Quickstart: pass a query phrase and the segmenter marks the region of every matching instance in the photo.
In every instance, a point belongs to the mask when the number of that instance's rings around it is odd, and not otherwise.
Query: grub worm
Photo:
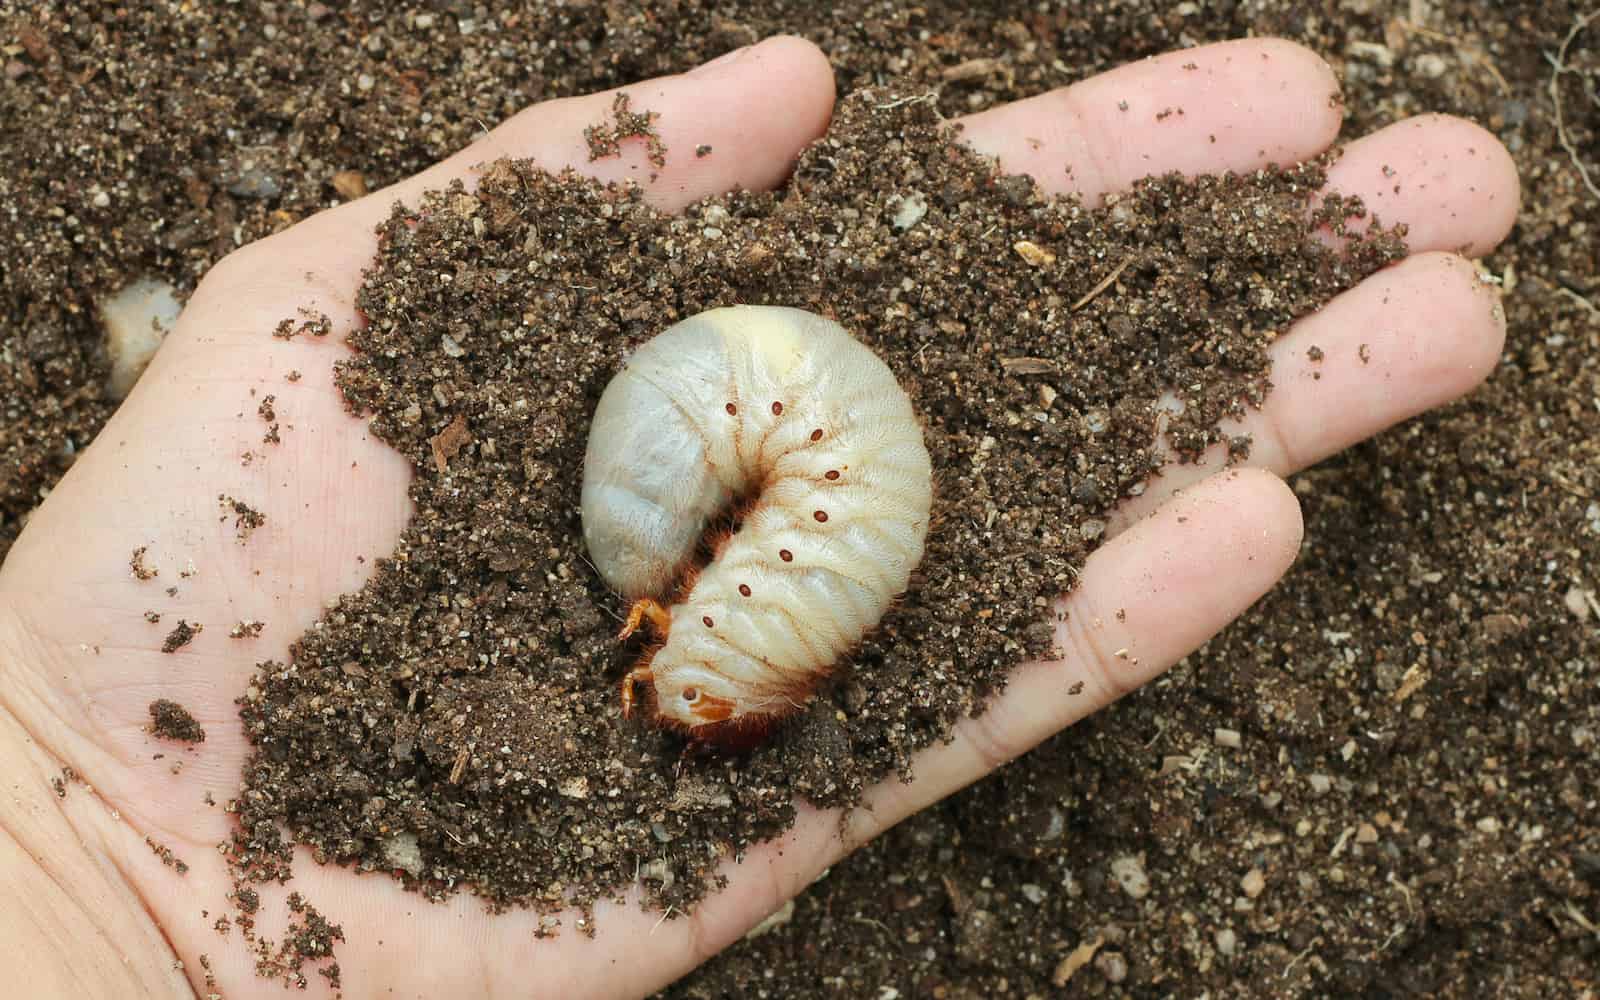
[[[689,730],[697,740],[733,743],[803,706],[816,685],[879,621],[922,557],[931,507],[931,464],[911,402],[885,363],[836,323],[799,309],[737,305],[700,313],[663,331],[632,355],[601,396],[588,443],[581,496],[585,539],[594,563],[607,583],[633,602],[623,638],[648,619],[661,641],[622,681],[623,712],[631,713],[636,683],[651,683],[659,722]],[[739,528],[710,541],[711,561],[696,571],[696,555],[713,520],[731,509]]]

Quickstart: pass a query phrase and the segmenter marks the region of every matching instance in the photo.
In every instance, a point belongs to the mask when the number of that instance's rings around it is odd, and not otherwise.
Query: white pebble
[[[1563,602],[1568,611],[1575,616],[1580,623],[1587,622],[1591,614],[1590,600],[1583,588],[1574,585],[1564,595]]]
[[[907,231],[924,218],[928,210],[928,204],[925,196],[918,191],[912,191],[907,194],[891,199],[890,204],[895,210],[890,224],[897,231]]]
[[[423,861],[417,836],[411,832],[399,832],[382,841],[385,862],[389,867],[402,870],[415,877],[420,877],[423,870]]]
[[[1217,948],[1220,953],[1227,957],[1231,957],[1237,952],[1237,935],[1231,928],[1223,928],[1216,933],[1215,938]]]
[[[1253,899],[1259,896],[1264,890],[1266,882],[1263,872],[1258,868],[1252,868],[1241,880],[1240,887],[1247,897]]]
[[[1142,859],[1134,855],[1124,855],[1113,860],[1111,864],[1111,876],[1130,897],[1137,900],[1146,897],[1150,891],[1149,879],[1143,867]]]
[[[107,383],[107,392],[112,399],[120,401],[127,396],[167,334],[175,324],[181,310],[174,288],[163,280],[140,279],[99,303],[99,316],[105,332],[105,348],[112,367]]]
[[[1418,73],[1427,78],[1436,79],[1445,74],[1449,67],[1448,62],[1440,55],[1433,53],[1425,53],[1416,57],[1414,65]]]

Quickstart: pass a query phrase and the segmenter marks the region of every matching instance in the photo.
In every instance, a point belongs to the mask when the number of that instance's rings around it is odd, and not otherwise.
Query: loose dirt
[[[1592,99],[1600,44],[1579,3],[1382,2],[1165,4],[907,3],[521,5],[432,4],[425,15],[381,3],[261,5],[247,17],[212,5],[42,3],[0,16],[0,140],[7,153],[0,232],[0,547],[110,414],[94,300],[141,276],[160,275],[186,291],[228,249],[423,168],[525,105],[684,69],[779,29],[806,35],[827,51],[845,96],[892,76],[911,92],[935,91],[947,117],[1030,95],[1158,51],[1242,35],[1286,35],[1321,51],[1342,74],[1349,137],[1423,110],[1462,113],[1482,123],[1511,148],[1529,194],[1513,237],[1485,263],[1503,284],[1510,336],[1497,373],[1470,399],[1400,428],[1296,478],[1309,540],[1291,577],[1245,618],[1155,686],[891,832],[813,885],[767,934],[733,948],[667,992],[676,997],[851,995],[943,998],[1115,994],[1563,996],[1594,989],[1600,858],[1596,612],[1600,550],[1600,281],[1595,244],[1600,113]],[[551,585],[605,618],[599,595],[560,577]],[[480,438],[445,461],[464,475],[484,463]],[[1016,369],[999,406],[1051,375]],[[650,324],[613,315],[617,351]],[[682,301],[711,301],[725,271]],[[591,391],[615,354],[590,359]],[[311,928],[308,954],[336,940]],[[792,779],[825,788],[824,768]],[[404,438],[414,462],[425,442]]]

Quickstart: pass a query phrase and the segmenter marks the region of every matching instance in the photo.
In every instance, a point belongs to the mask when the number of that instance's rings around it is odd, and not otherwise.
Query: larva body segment
[[[626,709],[635,680],[653,684],[658,718],[709,737],[714,727],[759,725],[803,705],[817,681],[879,621],[922,557],[931,505],[931,464],[909,399],[883,361],[834,322],[798,309],[737,305],[705,312],[674,325],[641,347],[607,387],[597,408],[586,455],[582,499],[585,537],[592,559],[608,584],[637,603],[627,632],[646,614],[666,633],[664,644],[623,682]],[[666,599],[689,569],[709,522],[739,498],[748,500],[740,529],[725,541],[679,602],[664,610],[653,599]]]

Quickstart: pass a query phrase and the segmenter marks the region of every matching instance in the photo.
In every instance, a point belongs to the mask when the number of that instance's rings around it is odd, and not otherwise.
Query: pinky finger
[[[851,845],[865,841],[910,814],[976,780],[1068,726],[1146,684],[1226,626],[1272,587],[1292,564],[1303,534],[1297,498],[1280,479],[1262,470],[1239,469],[1219,473],[1174,496],[1155,513],[1111,540],[1089,559],[1077,590],[1057,602],[1056,640],[1063,658],[1022,665],[1012,676],[1005,691],[982,715],[962,721],[952,742],[932,748],[915,761],[916,782],[889,782],[873,788],[852,821]]]
[[[725,867],[731,885],[684,921],[671,922],[671,944],[653,930],[650,936],[669,958],[652,975],[678,974],[736,940],[760,919],[803,890],[829,866],[902,819],[978,779],[1052,735],[1156,677],[1243,612],[1282,576],[1298,551],[1302,529],[1298,503],[1284,482],[1261,470],[1239,469],[1220,473],[1169,500],[1155,514],[1110,540],[1087,561],[1078,590],[1056,602],[1061,659],[1024,664],[1014,672],[1004,693],[980,716],[962,721],[950,743],[929,748],[914,760],[914,782],[887,780],[869,790],[860,806],[846,816],[801,806],[797,825],[777,839],[755,847],[743,860]]]

